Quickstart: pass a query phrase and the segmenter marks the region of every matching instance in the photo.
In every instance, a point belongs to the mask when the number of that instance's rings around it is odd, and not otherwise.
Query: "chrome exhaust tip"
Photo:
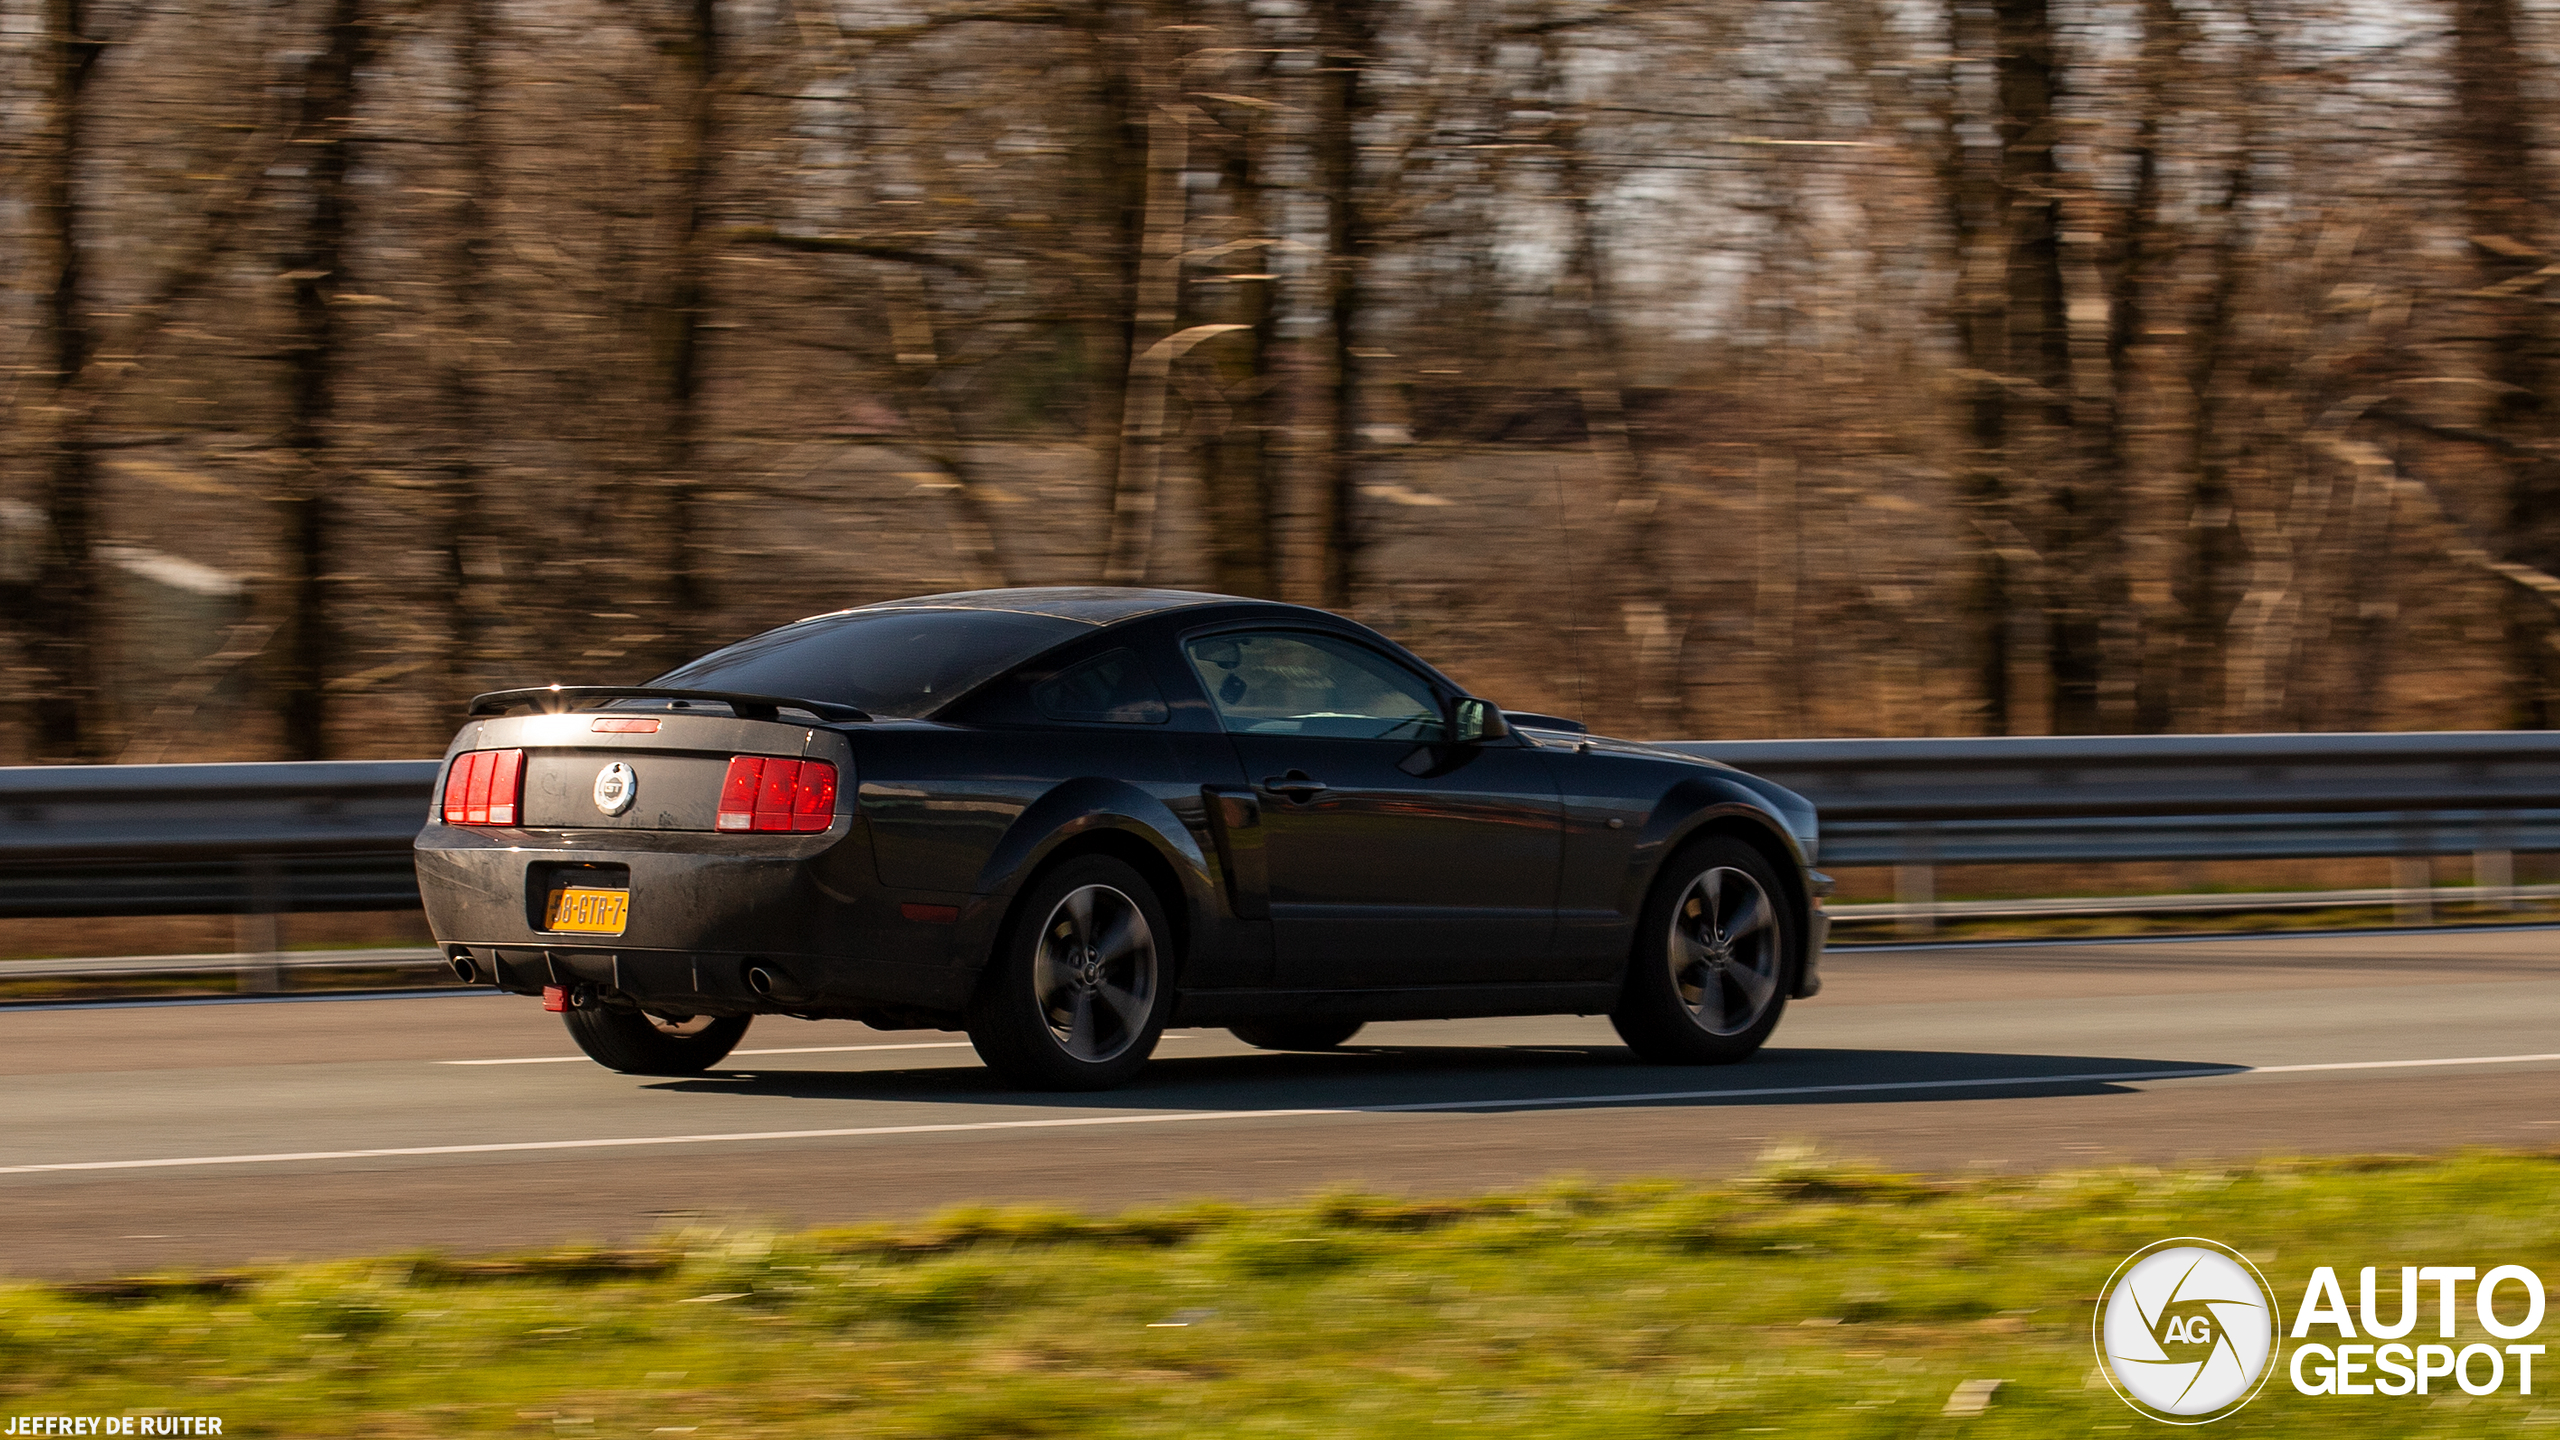
[[[450,968],[458,980],[465,984],[477,983],[480,977],[480,970],[474,958],[466,951],[461,951],[454,954],[450,962]]]
[[[771,1004],[790,1005],[805,1002],[809,997],[807,990],[786,971],[760,963],[749,962],[744,969],[745,984],[757,999]]]

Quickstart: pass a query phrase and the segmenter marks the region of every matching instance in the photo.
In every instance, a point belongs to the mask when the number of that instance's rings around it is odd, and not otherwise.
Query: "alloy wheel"
[[[1750,1029],[1761,1017],[1778,991],[1781,953],[1775,907],[1758,880],[1742,869],[1718,865],[1693,878],[1674,911],[1666,952],[1673,984],[1693,1023],[1715,1036],[1733,1036]]]
[[[1128,895],[1108,885],[1093,884],[1074,889],[1059,902],[1044,925],[1033,972],[1036,1002],[1054,1040],[1065,1053],[1088,1063],[1108,1062],[1124,1053],[1141,1039],[1154,1005],[1159,972],[1155,939],[1142,910]]]

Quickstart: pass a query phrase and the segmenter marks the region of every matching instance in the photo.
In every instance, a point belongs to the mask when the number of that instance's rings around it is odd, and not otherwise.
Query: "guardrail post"
[[[280,867],[272,857],[252,857],[243,864],[248,893],[246,909],[236,918],[235,947],[243,959],[237,972],[237,989],[244,994],[276,993],[283,989],[283,972],[278,962],[283,948],[284,886]]]
[[[2433,924],[2432,890],[2433,886],[2432,863],[2425,855],[2404,855],[2393,857],[2395,921],[2403,926],[2423,926]]]
[[[1907,837],[1903,849],[1905,860],[1894,867],[1895,897],[1897,903],[1907,908],[1898,925],[1899,933],[1906,937],[1925,938],[1935,932],[1935,899],[1934,866],[1927,861],[1927,843],[1916,836]]]
[[[2504,849],[2476,850],[2473,855],[2473,877],[2477,896],[2475,902],[2480,908],[2501,911],[2513,910],[2515,905],[2512,852]]]

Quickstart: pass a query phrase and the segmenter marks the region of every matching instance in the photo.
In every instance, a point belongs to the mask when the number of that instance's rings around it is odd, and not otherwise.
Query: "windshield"
[[[892,610],[855,611],[818,617],[769,631],[692,661],[652,680],[651,685],[808,699],[850,705],[882,718],[925,717],[962,693],[1067,638],[1091,632],[1089,624],[1055,617],[994,611]]]

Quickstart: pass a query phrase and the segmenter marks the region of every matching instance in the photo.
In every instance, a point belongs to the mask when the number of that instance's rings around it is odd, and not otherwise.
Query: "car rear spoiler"
[[[645,686],[555,685],[489,692],[473,697],[467,712],[472,717],[501,715],[517,707],[531,706],[550,714],[590,707],[585,703],[620,698],[663,699],[678,702],[706,702],[727,705],[739,719],[774,721],[783,709],[796,709],[829,721],[869,721],[875,717],[857,707],[807,699],[668,687]]]

